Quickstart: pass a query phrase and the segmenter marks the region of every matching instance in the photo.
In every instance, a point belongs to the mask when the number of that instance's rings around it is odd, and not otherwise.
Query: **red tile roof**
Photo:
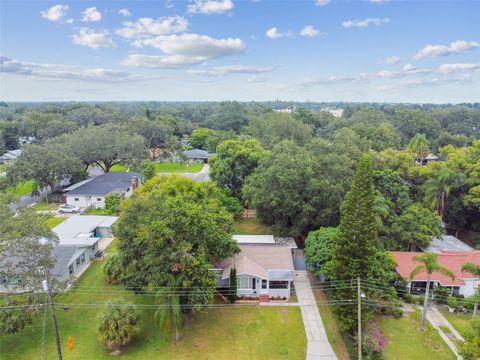
[[[442,286],[455,286],[466,285],[462,279],[477,278],[472,274],[461,270],[463,264],[470,262],[480,266],[480,251],[445,251],[438,253],[437,259],[440,264],[454,272],[455,276],[455,280],[454,281],[449,277],[443,274],[433,272],[431,280],[439,282]],[[404,279],[409,280],[411,271],[420,264],[413,259],[414,256],[424,254],[421,252],[390,252],[397,263],[396,270]],[[427,275],[424,271],[415,276],[412,280],[417,281],[427,281]]]

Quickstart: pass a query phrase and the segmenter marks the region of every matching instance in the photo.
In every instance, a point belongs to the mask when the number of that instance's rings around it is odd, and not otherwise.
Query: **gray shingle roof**
[[[82,195],[101,196],[105,196],[113,192],[117,192],[126,191],[130,186],[132,177],[142,178],[140,174],[132,172],[108,172],[108,173],[100,175],[68,192],[67,195]]]
[[[51,272],[52,276],[61,276],[64,272],[68,265],[69,265],[70,261],[80,247],[73,245],[62,245],[56,246],[53,250],[53,255],[55,259],[55,264]]]
[[[213,154],[201,149],[191,149],[193,150],[188,150],[183,153],[185,156],[186,157],[190,159],[208,159],[214,155],[216,154]]]

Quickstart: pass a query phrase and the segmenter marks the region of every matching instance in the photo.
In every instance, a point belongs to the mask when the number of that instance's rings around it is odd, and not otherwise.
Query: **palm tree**
[[[121,299],[118,299],[109,303],[106,311],[101,316],[99,330],[102,341],[106,344],[107,348],[111,350],[119,350],[131,341],[139,331],[140,316],[139,314],[133,305],[125,305]]]
[[[411,151],[415,154],[415,158],[421,160],[419,161],[423,161],[429,154],[429,142],[427,139],[425,134],[416,133],[416,134],[410,141],[407,146],[407,149]]]
[[[462,271],[467,271],[478,277],[480,277],[480,266],[476,264],[472,263],[465,263],[462,267]],[[480,286],[479,286],[475,295],[475,300],[473,313],[472,318],[473,319],[477,316],[478,308],[478,300],[480,297]]]
[[[423,272],[427,272],[427,280],[423,310],[422,318],[421,331],[425,331],[426,325],[426,320],[428,304],[429,293],[431,277],[433,273],[440,273],[448,276],[453,279],[455,279],[454,273],[450,270],[440,265],[437,261],[437,253],[424,253],[424,254],[415,256],[412,258],[416,261],[422,264],[415,267],[410,274],[410,279],[413,279],[418,273]]]
[[[159,307],[155,315],[161,328],[165,329],[170,328],[173,334],[172,338],[175,343],[179,341],[181,336],[180,331],[183,321],[183,316],[181,304],[181,299],[182,293],[181,289],[184,278],[182,274],[176,276],[173,274],[167,274],[167,286],[159,289],[156,294],[156,302]]]
[[[430,179],[427,180],[423,186],[426,200],[431,202],[433,209],[434,207],[442,221],[445,210],[446,199],[449,195],[451,190],[461,185],[461,177],[455,172],[444,166],[437,168],[432,171]]]

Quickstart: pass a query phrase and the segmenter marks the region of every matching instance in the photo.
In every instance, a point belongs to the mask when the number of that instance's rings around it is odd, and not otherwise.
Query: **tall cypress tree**
[[[237,281],[236,268],[234,267],[233,266],[230,270],[230,284],[228,298],[230,302],[230,303],[234,303],[236,301],[237,297]]]
[[[385,256],[386,262],[382,258],[385,253],[378,248],[377,229],[374,207],[375,190],[373,179],[372,159],[370,155],[364,153],[357,168],[350,191],[346,195],[341,208],[340,234],[335,240],[331,267],[328,275],[331,280],[338,281],[336,295],[338,300],[352,300],[355,304],[357,300],[357,289],[356,278],[360,277],[363,281],[376,278],[381,274],[386,274],[380,270],[390,263],[387,256]],[[343,331],[354,333],[357,323],[357,307],[351,305],[335,306],[335,310],[339,324]],[[366,307],[363,318],[368,318],[368,309]]]

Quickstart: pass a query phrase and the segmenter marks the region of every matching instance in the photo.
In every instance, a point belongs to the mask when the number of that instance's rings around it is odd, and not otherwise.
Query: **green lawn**
[[[119,164],[115,165],[113,165],[110,170],[110,171],[115,172],[124,172],[128,171],[128,168],[126,166]]]
[[[46,223],[49,227],[51,229],[58,225],[67,219],[66,217],[52,217],[54,216],[50,217],[46,220]]]
[[[40,201],[32,206],[31,207],[33,210],[38,211],[43,211],[58,210],[58,207],[61,205],[58,203],[46,203],[46,199],[44,196]]]
[[[384,354],[386,360],[402,360],[406,359],[413,360],[423,360],[427,359],[444,360],[452,360],[456,358],[448,347],[441,338],[437,331],[427,324],[427,330],[423,333],[419,330],[421,323],[421,315],[419,309],[414,312],[406,315],[399,319],[388,316],[380,316],[375,318],[380,327],[383,335],[387,341],[387,346]]]
[[[245,359],[306,359],[306,339],[299,307],[262,307],[253,305],[224,308],[214,308],[204,313],[196,313],[192,320],[191,326],[184,331],[184,337],[179,344],[173,345],[167,337],[161,334],[154,322],[154,309],[141,309],[142,319],[141,335],[126,350],[121,359]],[[58,307],[57,314],[62,346],[65,359],[75,358],[75,360],[108,359],[112,358],[99,342],[97,330],[99,313],[103,310],[102,304],[121,295],[125,301],[138,304],[153,304],[153,298],[150,294],[136,295],[130,292],[124,292],[121,287],[113,287],[106,284],[102,271],[102,263],[95,261],[82,277],[77,291],[56,298],[57,303],[71,304],[72,308],[65,310]],[[25,360],[42,358],[43,353],[46,359],[56,359],[55,346],[50,315],[48,312],[45,324],[45,345],[42,349],[42,334],[43,326],[42,317],[37,318],[32,325],[16,334],[1,335],[0,340],[0,356],[2,360]],[[69,355],[66,343],[69,336],[74,336],[74,356]],[[72,304],[90,304],[83,308],[75,308]]]
[[[92,208],[85,211],[85,214],[94,215],[103,215],[108,216],[112,215],[105,209],[103,208]]]
[[[239,235],[256,234],[272,234],[271,228],[263,223],[259,218],[241,218],[238,222],[234,224],[234,233]]]
[[[155,171],[158,173],[179,173],[188,172],[195,173],[201,171],[204,165],[203,163],[159,163],[155,164]]]
[[[441,308],[440,311],[456,330],[464,337],[471,331],[471,328],[469,324],[471,319],[471,314],[467,314],[451,313],[447,311],[449,310]]]

